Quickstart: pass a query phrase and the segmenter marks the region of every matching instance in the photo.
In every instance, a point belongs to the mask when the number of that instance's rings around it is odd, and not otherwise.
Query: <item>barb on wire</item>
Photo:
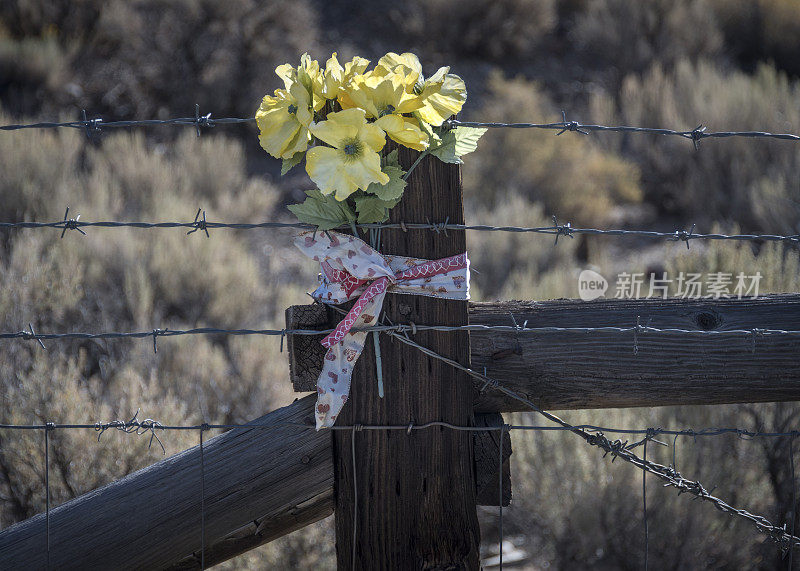
[[[559,236],[567,236],[572,239],[574,239],[573,230],[569,221],[564,225],[559,225],[557,218],[554,214],[552,218],[553,220],[555,230],[556,228],[554,245],[557,245]]]
[[[210,235],[207,227],[206,212],[199,207],[193,223],[193,228],[186,233],[188,235],[200,230],[204,231],[207,237],[210,238]],[[199,218],[202,210],[202,219]]]
[[[589,135],[589,133],[581,128],[581,124],[576,121],[567,121],[566,115],[566,111],[562,110],[563,125],[563,129],[555,134],[558,136],[568,131],[576,132],[580,133],[584,135]]]
[[[162,454],[166,454],[165,446],[156,432],[156,429],[165,430],[165,427],[159,422],[149,418],[142,421],[137,420],[141,409],[137,409],[137,411],[129,421],[116,420],[106,423],[96,422],[93,426],[94,430],[98,432],[97,437],[98,443],[102,435],[109,429],[115,429],[128,434],[142,435],[150,432],[150,440],[147,449],[151,449],[154,438],[162,449]],[[69,428],[69,426],[63,426],[60,428]]]
[[[684,241],[688,251],[690,247],[689,241],[697,236],[693,232],[696,224],[693,224],[688,232],[684,230],[676,230],[673,238],[669,238],[670,241]]]
[[[699,143],[707,129],[704,125],[700,124],[691,131],[690,137],[694,145],[695,151],[699,150]]]
[[[42,349],[47,350],[43,342],[41,337],[36,333],[31,323],[29,323],[29,331],[21,331],[16,335],[19,337],[26,340],[33,340],[35,339],[42,348]]]
[[[201,116],[200,113],[200,108],[199,104],[195,104],[195,120],[196,132],[198,139],[201,135],[201,127],[212,128],[216,125],[211,118],[211,113]]]
[[[101,129],[102,119],[98,118],[90,120],[87,119],[87,114],[85,108],[82,111],[82,117],[83,121],[81,123],[85,131],[86,136],[89,141],[93,141],[96,135],[100,135]]]
[[[61,224],[63,228],[60,238],[61,237],[62,240],[67,230],[76,230],[85,236],[86,234],[80,227],[79,218],[80,220],[80,213],[74,218],[69,218],[69,207],[67,207],[65,213],[63,221],[59,224]]]
[[[153,339],[153,345],[154,353],[158,353],[157,342],[157,336],[166,334],[170,330],[164,329],[154,328],[151,332]]]

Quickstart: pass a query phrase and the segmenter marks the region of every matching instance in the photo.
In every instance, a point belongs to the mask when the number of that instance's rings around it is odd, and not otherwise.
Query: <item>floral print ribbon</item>
[[[358,297],[358,300],[331,334],[323,339],[322,344],[328,348],[317,383],[316,430],[331,427],[348,398],[353,368],[364,347],[368,332],[350,330],[374,325],[380,312],[386,292],[421,295],[448,299],[469,300],[469,263],[466,253],[437,260],[427,260],[400,256],[382,255],[359,238],[332,231],[323,233],[310,231],[299,234],[294,243],[306,256],[320,262],[319,286],[311,295],[322,303],[339,304]]]

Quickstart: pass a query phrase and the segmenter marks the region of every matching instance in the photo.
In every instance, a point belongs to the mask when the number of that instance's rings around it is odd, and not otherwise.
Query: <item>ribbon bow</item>
[[[322,340],[322,345],[328,348],[317,383],[316,430],[332,426],[348,398],[354,364],[363,350],[368,332],[350,330],[374,325],[380,312],[386,292],[421,295],[448,299],[469,300],[469,263],[466,253],[437,260],[428,260],[399,256],[382,255],[359,238],[334,232],[318,233],[308,231],[296,236],[295,245],[307,256],[320,263],[319,287],[310,295],[322,303],[339,304],[358,297],[356,302],[334,331]]]

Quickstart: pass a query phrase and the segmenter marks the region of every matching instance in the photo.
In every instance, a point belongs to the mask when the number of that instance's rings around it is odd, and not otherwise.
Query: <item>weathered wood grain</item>
[[[287,335],[287,350],[289,361],[290,376],[296,392],[315,391],[317,379],[321,371],[322,363],[327,348],[320,344],[325,335],[316,336],[304,335]],[[324,304],[315,303],[306,305],[296,305],[288,307],[285,311],[286,329],[299,329],[322,330],[334,327],[341,318],[341,314],[336,314]]]
[[[476,473],[476,492],[478,505],[487,506],[498,506],[500,502],[500,484],[499,479],[501,471],[503,476],[502,499],[502,506],[510,506],[512,495],[510,468],[510,459],[512,452],[511,438],[508,431],[503,432],[503,461],[500,465],[500,431],[487,431],[485,432],[474,432],[474,450]],[[504,424],[504,418],[498,413],[475,414],[475,425],[483,427],[498,427]]]
[[[333,510],[333,467],[331,434],[284,424],[313,422],[314,396],[309,396],[255,420],[251,424],[284,426],[269,429],[257,428],[230,431],[204,442],[205,494],[206,566],[219,562],[330,515]],[[196,446],[51,510],[50,559],[52,569],[193,569],[200,567],[201,521],[200,450]],[[0,569],[44,569],[46,562],[45,515],[40,515],[0,531]]]
[[[405,431],[364,431],[355,433],[357,498],[353,491],[354,478],[350,432],[335,432],[337,558],[339,569],[478,569],[479,530],[476,509],[471,433],[437,428],[407,435]],[[463,373],[412,348],[381,335],[385,399],[378,396],[371,336],[355,370],[350,398],[336,421],[342,424],[403,424],[442,420],[465,426],[473,422],[472,404],[474,399],[472,384]],[[391,222],[463,221],[460,169],[457,165],[446,165],[429,156],[412,172],[402,202],[391,211]],[[466,247],[464,232],[442,234],[426,231],[383,230],[380,252],[433,259],[464,253]],[[396,322],[433,322],[457,325],[467,323],[467,303],[416,296],[387,294],[384,315]],[[423,333],[416,337],[421,343],[460,362],[469,363],[469,336],[463,332],[455,334]],[[400,147],[399,160],[406,170],[419,154]],[[358,525],[355,562],[351,558],[354,506]]]
[[[780,335],[742,336],[679,335],[667,333],[638,333],[638,354],[634,354],[634,333],[579,333],[503,334],[488,331],[471,333],[473,366],[526,396],[545,410],[783,401],[800,400],[800,337]],[[559,326],[564,327],[635,326],[638,320],[655,328],[674,328],[708,330],[763,329],[800,330],[800,294],[782,294],[753,299],[685,300],[681,299],[601,300],[590,301],[558,300],[543,302],[504,302],[471,304],[470,322],[488,325],[512,325],[511,314],[520,326],[526,321],[529,327]],[[475,411],[505,411],[526,410],[524,405],[494,391],[488,391],[475,402]]]
[[[800,400],[800,337],[774,335],[725,337],[646,332],[638,334],[638,354],[634,354],[634,333],[545,333],[516,335],[512,332],[476,331],[471,332],[471,357],[473,368],[486,374],[534,401],[540,407],[551,410],[784,401]],[[469,304],[469,323],[483,325],[515,325],[572,327],[635,326],[637,322],[657,328],[675,328],[699,330],[768,329],[800,330],[800,294],[780,294],[751,299],[680,299],[598,300],[587,302],[578,300],[518,301]],[[318,338],[308,337],[311,341],[301,374],[293,374],[292,380],[297,391],[314,391],[323,356],[314,345]],[[489,390],[475,401],[476,412],[507,412],[525,410],[524,405],[496,391]],[[329,323],[319,323],[321,329],[333,326]]]

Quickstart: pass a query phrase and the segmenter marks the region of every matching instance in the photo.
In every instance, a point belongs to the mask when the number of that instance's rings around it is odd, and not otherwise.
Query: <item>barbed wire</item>
[[[586,124],[576,121],[567,121],[566,112],[562,110],[562,121],[550,123],[518,123],[462,121],[454,119],[450,119],[445,122],[448,126],[455,127],[461,126],[487,128],[539,129],[560,131],[555,135],[560,135],[566,132],[576,132],[587,136],[591,131],[600,132],[615,132],[675,136],[691,140],[697,150],[701,140],[709,138],[729,138],[733,137],[750,138],[767,138],[796,141],[800,141],[800,136],[787,133],[773,133],[762,131],[726,131],[716,132],[708,131],[706,126],[700,124],[692,130],[677,130],[666,128],[658,128],[627,126],[612,126],[593,124]]]
[[[82,110],[82,120],[63,122],[41,122],[25,124],[12,124],[0,126],[0,131],[11,131],[27,129],[48,129],[71,128],[84,130],[89,138],[94,134],[99,132],[104,128],[121,128],[159,126],[194,126],[199,137],[201,128],[212,128],[218,125],[227,125],[249,123],[255,122],[255,117],[243,118],[226,117],[222,118],[212,118],[211,112],[201,116],[199,106],[195,105],[195,117],[182,117],[163,119],[106,121],[101,118],[87,119],[86,110]]]
[[[515,123],[462,121],[451,118],[443,123],[447,127],[467,126],[471,127],[557,130],[557,136],[569,131],[587,135],[591,132],[615,132],[675,136],[691,140],[697,149],[700,140],[711,138],[766,138],[795,141],[800,141],[800,136],[788,133],[774,133],[763,131],[709,131],[702,123],[690,130],[677,130],[669,128],[660,128],[629,126],[613,126],[584,123],[567,119],[566,112],[562,110],[562,121],[547,123],[535,123],[525,122]],[[0,126],[0,130],[9,131],[28,129],[48,129],[71,128],[84,130],[89,138],[104,128],[119,128],[161,126],[194,126],[199,137],[202,128],[212,128],[218,125],[252,123],[256,122],[256,117],[236,118],[232,117],[220,118],[213,118],[211,113],[201,115],[199,105],[195,105],[195,116],[163,119],[106,121],[101,118],[88,119],[86,111],[82,110],[82,119],[77,121],[57,122],[42,122],[22,124],[12,124]]]
[[[125,421],[119,419],[108,422],[62,423],[51,422],[30,424],[20,424],[0,423],[0,430],[92,430],[98,432],[98,440],[108,430],[114,429],[124,433],[139,435],[149,434],[154,430],[164,431],[235,430],[294,428],[301,430],[317,430],[311,418],[308,423],[298,422],[285,422],[264,424],[242,423],[165,424],[154,419],[137,420],[138,411],[131,420]],[[735,435],[740,439],[747,440],[758,438],[783,438],[800,436],[800,430],[788,431],[773,431],[755,430],[733,427],[718,427],[675,429],[659,427],[635,428],[622,428],[588,424],[579,424],[566,426],[550,425],[507,424],[503,430],[513,430],[547,432],[562,432],[577,429],[624,435],[651,435],[650,439],[660,435],[679,436],[695,438]],[[350,430],[356,425],[360,430],[391,431],[403,431],[425,430],[438,427],[467,432],[488,432],[501,431],[501,426],[479,426],[459,425],[443,421],[432,421],[424,423],[392,424],[377,424],[335,425],[326,429],[335,430]]]
[[[746,519],[784,548],[788,545],[800,546],[800,539],[782,528],[772,524],[765,518],[735,507],[715,496],[698,482],[684,478],[673,466],[668,467],[636,456],[630,451],[661,434],[696,438],[735,434],[740,438],[794,438],[800,435],[800,431],[767,431],[728,427],[722,428],[712,427],[700,429],[670,429],[659,427],[636,429],[609,427],[585,424],[572,425],[551,414],[537,408],[523,397],[519,397],[532,408],[531,412],[541,414],[558,424],[549,426],[504,424],[496,426],[479,426],[459,425],[442,421],[393,425],[369,425],[365,424],[335,425],[330,429],[337,431],[418,431],[439,427],[458,431],[475,432],[513,431],[572,432],[582,437],[588,444],[599,447],[614,458],[620,458],[658,477],[668,485],[677,489],[679,494],[689,493],[702,500],[710,502],[723,512]],[[49,422],[38,424],[0,424],[0,430],[43,430],[46,434],[52,431],[68,429],[83,429],[96,431],[98,441],[107,430],[114,429],[127,434],[150,435],[149,448],[156,439],[165,455],[166,450],[156,431],[261,430],[273,430],[289,428],[305,431],[317,430],[311,418],[306,422],[272,422],[268,424],[240,423],[165,424],[152,419],[138,420],[138,410],[129,421],[92,422],[64,424]],[[603,433],[645,436],[642,440],[632,443],[620,440],[609,440]],[[492,385],[496,388],[507,392],[501,385]]]
[[[460,231],[554,234],[556,245],[560,236],[572,237],[576,235],[598,235],[664,239],[668,241],[683,241],[688,247],[691,240],[767,241],[800,244],[800,234],[788,235],[772,233],[749,233],[731,234],[694,232],[695,224],[688,230],[677,230],[670,232],[636,229],[606,229],[573,227],[570,223],[560,224],[554,215],[552,226],[533,227],[513,226],[499,226],[480,224],[471,225],[442,222],[413,223],[409,222],[391,223],[365,223],[356,225],[358,229],[368,230],[399,229],[404,231],[417,230],[428,230],[437,232]],[[69,219],[69,206],[62,220],[47,222],[0,222],[0,229],[34,229],[51,228],[60,229],[62,239],[67,230],[76,230],[85,235],[84,228],[125,228],[148,229],[189,228],[187,235],[201,230],[210,238],[209,229],[253,230],[258,229],[284,229],[317,230],[315,225],[299,222],[281,222],[269,221],[257,223],[231,223],[208,221],[205,210],[199,209],[193,221],[175,221],[153,222],[131,221],[80,221],[80,215]],[[352,229],[350,225],[341,225],[340,229]]]
[[[419,331],[434,331],[438,332],[489,331],[538,335],[560,333],[586,334],[591,333],[634,333],[634,346],[638,343],[638,334],[652,333],[683,336],[742,337],[754,340],[758,337],[771,336],[800,336],[800,330],[769,329],[765,328],[713,330],[674,328],[662,328],[638,324],[630,326],[600,326],[572,327],[550,326],[528,327],[526,322],[523,326],[470,324],[454,326],[450,325],[394,324],[351,328],[352,332],[372,332],[385,333],[390,335],[415,333]],[[29,331],[0,332],[0,339],[16,339],[36,341],[46,350],[43,340],[83,339],[140,339],[152,337],[154,352],[157,352],[157,338],[162,337],[170,337],[190,335],[270,336],[281,336],[281,352],[284,338],[289,335],[308,336],[320,336],[332,333],[336,329],[330,328],[321,330],[311,329],[225,329],[208,327],[183,330],[158,328],[147,331],[125,332],[98,332],[37,333],[29,323]]]

